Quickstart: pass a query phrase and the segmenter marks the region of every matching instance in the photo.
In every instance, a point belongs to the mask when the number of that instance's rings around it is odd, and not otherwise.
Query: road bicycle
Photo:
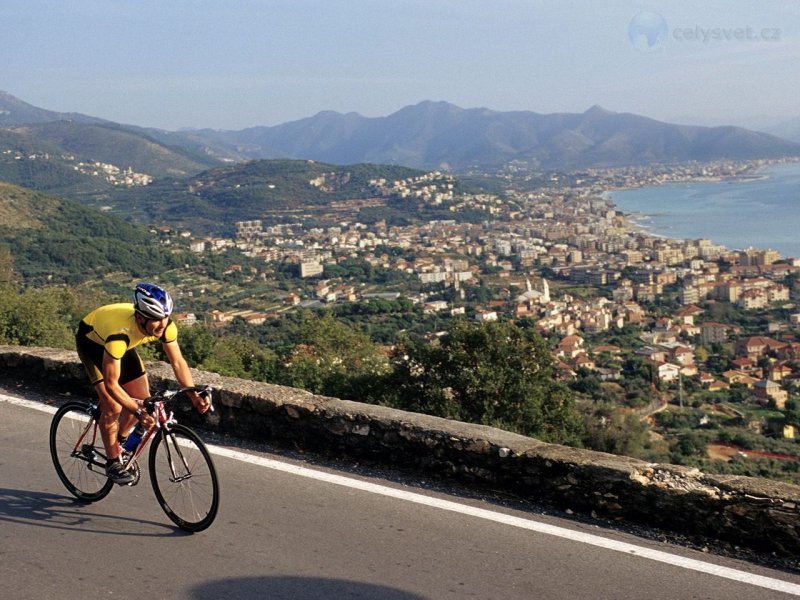
[[[145,432],[137,448],[130,453],[122,452],[121,457],[124,468],[135,477],[129,485],[137,485],[141,476],[138,460],[151,440],[148,462],[149,476],[157,501],[168,517],[181,529],[192,532],[199,532],[209,527],[215,519],[219,505],[219,485],[216,470],[206,446],[195,432],[177,422],[168,407],[174,400],[190,391],[195,391],[210,398],[212,389],[206,385],[159,392],[146,400],[143,407],[155,417],[156,424]],[[114,484],[106,475],[107,458],[100,434],[99,420],[101,412],[97,402],[69,401],[58,409],[52,420],[49,438],[51,455],[58,476],[69,492],[82,501],[93,502],[103,499],[109,494]]]

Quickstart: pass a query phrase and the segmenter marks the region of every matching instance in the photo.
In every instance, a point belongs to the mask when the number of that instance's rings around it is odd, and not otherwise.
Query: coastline
[[[678,242],[687,241],[686,238],[678,238],[672,237],[653,231],[652,224],[641,223],[643,220],[652,216],[650,213],[622,213],[621,216],[625,222],[626,227],[633,231],[658,239],[671,240]]]
[[[795,163],[800,164],[800,158],[791,160],[785,159],[780,159],[761,161],[746,161],[741,164],[741,170],[733,174],[705,175],[699,176],[695,175],[670,178],[666,173],[662,175],[663,179],[645,181],[612,187],[603,192],[603,196],[619,191],[655,187],[685,183],[690,184],[715,183],[766,180],[770,176],[765,174],[748,174],[758,172],[777,165]]]
[[[708,233],[694,231],[691,235],[677,235],[666,232],[673,224],[664,225],[664,220],[669,221],[670,217],[676,217],[675,226],[679,229],[691,221],[691,228],[702,222],[704,215],[700,215],[700,221],[692,214],[694,210],[681,212],[680,208],[673,211],[659,209],[655,210],[633,210],[621,208],[616,192],[648,189],[657,190],[669,186],[687,186],[728,183],[733,184],[756,184],[770,181],[773,177],[767,170],[776,167],[800,164],[800,159],[778,159],[766,161],[747,161],[740,163],[725,163],[709,166],[708,170],[725,170],[729,172],[688,175],[685,171],[681,172],[679,166],[676,173],[660,173],[634,181],[629,181],[621,185],[608,186],[600,195],[603,200],[607,201],[623,220],[626,228],[651,237],[680,242],[707,238],[727,251],[739,251],[749,248],[754,248],[764,250],[777,248],[783,258],[800,256],[800,249],[792,236],[791,243],[786,239],[776,241],[731,243],[729,232],[736,228],[723,229],[728,239],[720,241],[712,225],[708,229]],[[760,237],[774,240],[771,234]],[[725,190],[717,190],[717,194],[726,194]],[[754,229],[757,229],[756,219],[753,219]],[[791,252],[781,248],[791,246]],[[661,217],[661,224],[653,221]],[[716,223],[719,219],[709,216]]]

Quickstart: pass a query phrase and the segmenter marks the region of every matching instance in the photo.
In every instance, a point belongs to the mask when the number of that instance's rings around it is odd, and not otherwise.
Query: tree
[[[227,336],[217,340],[214,345],[213,352],[201,363],[202,368],[227,376],[262,381],[268,381],[272,379],[275,368],[275,355],[268,349],[264,349],[254,341],[238,336]]]
[[[585,429],[583,440],[586,447],[603,452],[634,457],[641,457],[648,443],[649,429],[645,422],[637,415],[624,412],[610,405],[605,404],[585,415]]]
[[[707,349],[703,346],[697,346],[695,353],[697,361],[700,363],[705,363],[709,357],[709,353]]]
[[[677,456],[675,461],[681,463],[681,457],[703,457],[707,456],[706,444],[706,440],[700,433],[693,431],[688,431],[679,435],[677,440],[673,445],[672,450]]]
[[[320,317],[311,315],[300,327],[299,342],[284,355],[277,373],[277,383],[302,388],[317,393],[367,402],[372,394],[373,382],[381,379],[389,370],[388,362],[366,335],[353,329],[329,314]]]
[[[491,323],[477,324],[456,320],[438,345],[403,339],[394,355],[394,378],[396,394],[396,405],[401,408],[468,422],[491,425],[554,442],[579,444],[581,426],[569,390],[554,381],[551,359],[543,339],[532,330],[524,330],[510,323]]]
[[[200,325],[195,325],[190,327],[181,327],[179,335],[179,340],[182,352],[184,356],[189,364],[200,368],[213,353],[216,341],[213,334],[207,327]]]
[[[79,319],[90,308],[81,306],[75,293],[66,288],[57,287],[37,289],[32,287],[20,294],[14,285],[7,284],[0,286],[0,343],[31,346],[44,346],[74,349],[75,340],[74,333]]]
[[[13,277],[13,256],[8,246],[2,245],[0,248],[0,285],[10,283]]]
[[[785,417],[786,423],[791,424],[796,426],[800,426],[800,406],[796,400],[792,398],[786,401],[785,412]]]

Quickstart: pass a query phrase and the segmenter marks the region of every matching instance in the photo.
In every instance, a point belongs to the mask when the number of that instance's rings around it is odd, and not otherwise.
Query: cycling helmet
[[[168,292],[157,285],[149,283],[141,283],[136,286],[134,293],[134,304],[135,310],[146,318],[151,319],[162,319],[170,316],[173,309],[173,302]]]

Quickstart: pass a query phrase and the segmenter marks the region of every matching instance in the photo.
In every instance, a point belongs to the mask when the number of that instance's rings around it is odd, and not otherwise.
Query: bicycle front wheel
[[[210,455],[201,439],[190,428],[177,424],[173,424],[163,429],[154,437],[149,456],[149,468],[151,481],[155,495],[161,507],[170,519],[179,527],[187,531],[194,532],[202,531],[211,525],[217,514],[219,503],[219,486],[216,471]]]
[[[49,439],[51,456],[58,476],[69,492],[81,500],[89,502],[97,501],[107,496],[113,487],[113,482],[106,476],[104,451],[97,423],[90,413],[90,405],[80,402],[68,402],[57,411],[51,423]]]

